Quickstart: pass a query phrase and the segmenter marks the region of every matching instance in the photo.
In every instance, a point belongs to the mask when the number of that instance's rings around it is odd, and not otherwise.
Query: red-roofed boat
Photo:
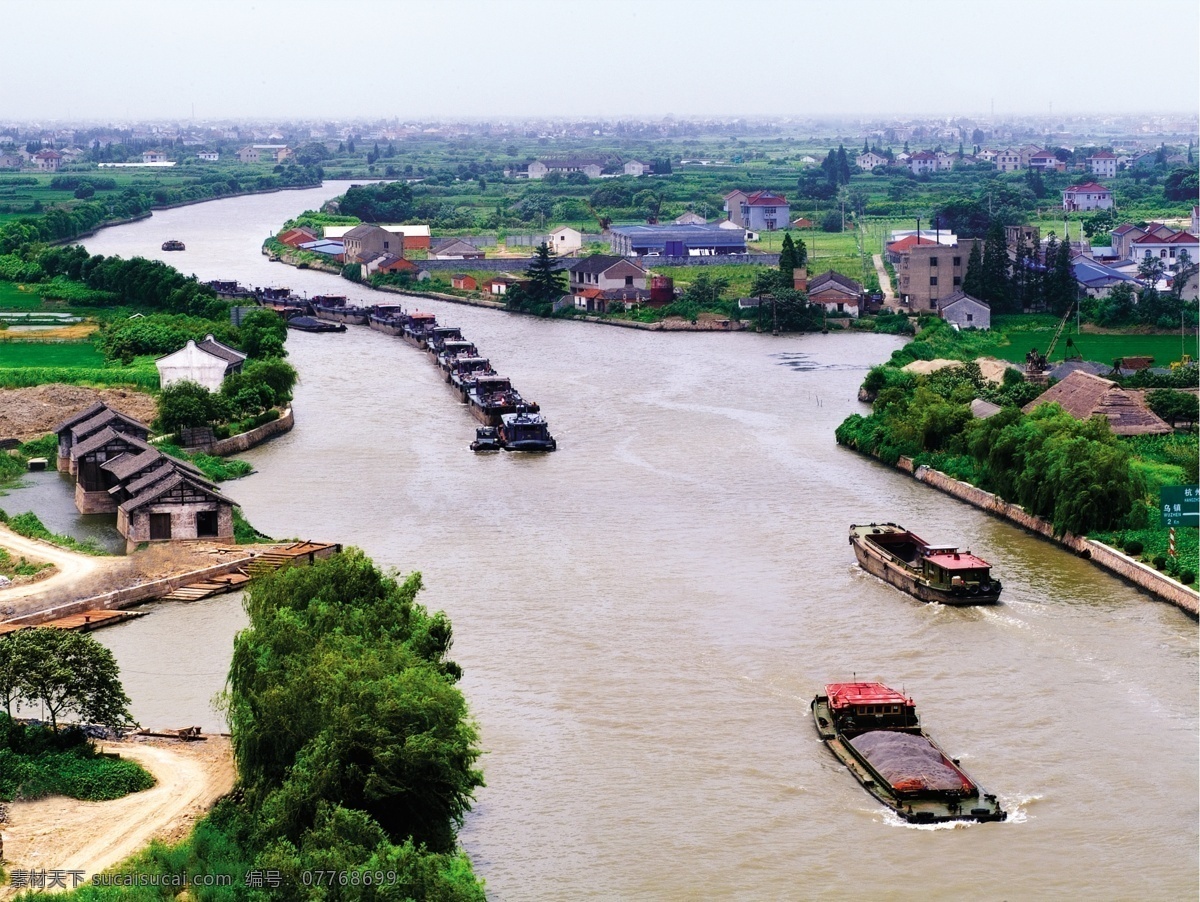
[[[994,795],[986,794],[922,729],[911,698],[880,683],[856,682],[827,684],[824,695],[816,695],[811,704],[815,727],[825,744],[871,794],[903,819],[915,823],[934,823],[950,821],[1003,821],[1007,816]]]
[[[872,524],[866,525],[851,525],[849,538],[859,564],[867,571],[923,601],[955,605],[989,604],[998,602],[1002,587],[1000,581],[992,578],[989,562],[951,545],[932,545],[895,523]]]

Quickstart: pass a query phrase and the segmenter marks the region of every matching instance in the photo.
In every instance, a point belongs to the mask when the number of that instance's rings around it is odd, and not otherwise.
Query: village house
[[[868,152],[855,157],[855,164],[860,170],[867,171],[871,171],[876,168],[881,166],[885,166],[889,163],[887,159],[873,152]]]
[[[1108,421],[1113,433],[1120,436],[1172,433],[1171,427],[1146,407],[1141,394],[1126,391],[1113,382],[1082,370],[1075,370],[1021,409],[1025,414],[1046,403],[1059,403],[1066,413],[1079,420],[1086,420],[1095,415],[1104,416]]]
[[[725,228],[719,225],[630,225],[611,227],[609,231],[611,248],[614,254],[625,256],[666,256],[670,257],[707,256],[746,253],[747,232],[736,226]]]
[[[229,543],[233,541],[233,509],[237,503],[218,492],[213,484],[189,470],[173,464],[129,484],[130,496],[117,506],[117,529],[125,537],[127,548],[131,550],[144,542],[199,539]]]
[[[1116,155],[1107,151],[1100,151],[1087,158],[1087,162],[1094,176],[1110,178],[1115,177],[1117,172],[1118,159]]]
[[[403,247],[406,251],[416,249],[429,249],[431,244],[431,236],[429,224],[373,224],[385,231],[403,238]],[[323,237],[327,239],[342,240],[348,232],[358,227],[349,225],[335,226],[322,226]]]
[[[365,259],[384,253],[391,253],[402,258],[404,251],[404,237],[385,230],[376,225],[362,224],[351,229],[343,235],[344,258],[347,263],[362,263]]]
[[[1159,238],[1167,238],[1174,234],[1176,230],[1162,223],[1150,222],[1143,228],[1126,222],[1111,231],[1112,253],[1118,259],[1124,259],[1133,260],[1134,250],[1133,242],[1147,235],[1153,235]]]
[[[20,169],[24,164],[24,160],[20,155],[12,153],[2,153],[0,156],[0,169]]]
[[[637,177],[649,174],[650,170],[649,165],[636,160],[630,160],[624,164],[623,170],[625,175]]]
[[[905,254],[914,247],[920,245],[936,246],[940,243],[935,240],[914,234],[911,234],[886,244],[885,253],[887,261],[895,267],[899,266]]]
[[[997,170],[1001,172],[1014,172],[1022,169],[1022,158],[1020,150],[1009,149],[1000,150],[996,152],[994,162]]]
[[[60,423],[53,430],[58,439],[58,450],[56,466],[59,471],[74,474],[71,464],[71,451],[76,444],[105,428],[109,428],[121,433],[132,435],[144,441],[148,438],[149,429],[138,421],[111,408],[102,402],[97,402]]]
[[[1042,172],[1049,171],[1065,171],[1065,164],[1058,160],[1052,152],[1044,150],[1040,150],[1029,155],[1028,160],[1028,167]]]
[[[474,291],[478,289],[478,283],[476,279],[468,274],[459,273],[451,275],[451,287],[458,290]]]
[[[30,162],[35,169],[52,172],[58,171],[61,165],[62,157],[58,152],[50,149],[46,149],[34,153]]]
[[[416,264],[392,252],[382,251],[368,255],[360,260],[360,278],[365,281],[369,279],[371,275],[378,273],[383,274],[399,272],[417,273],[418,268]]]
[[[682,214],[672,222],[677,225],[703,225],[707,224],[707,220],[702,216],[692,211],[689,211]]]
[[[775,230],[788,225],[790,220],[790,211],[788,203],[783,195],[767,191],[757,191],[747,196],[740,203],[740,220],[739,225],[750,230]]]
[[[456,238],[446,238],[431,247],[428,256],[430,260],[465,260],[484,259],[485,253],[482,249],[465,240]]]
[[[142,153],[142,162],[145,164],[160,164],[168,161],[166,153],[158,150],[147,150]]]
[[[560,226],[549,233],[548,243],[552,252],[560,256],[570,255],[582,250],[582,233],[575,229],[565,226]]]
[[[723,209],[726,215],[727,220],[744,229],[745,223],[742,213],[742,204],[748,198],[748,194],[736,189],[727,193],[723,198],[724,202]]]
[[[117,432],[110,427],[105,427],[72,446],[70,472],[76,476],[75,505],[81,514],[111,513],[117,511],[117,502],[110,490],[117,486],[117,479],[105,468],[108,463],[122,457],[139,455],[155,449],[137,434]]]
[[[293,154],[288,146],[283,144],[255,144],[242,147],[237,153],[239,161],[243,163],[258,163],[262,162],[281,163]]]
[[[938,300],[960,291],[968,260],[973,247],[978,243],[982,252],[982,241],[978,239],[961,239],[954,245],[934,244],[930,246],[916,243],[901,255],[897,268],[900,295],[913,311],[938,309]]]
[[[599,178],[603,171],[604,161],[599,159],[579,158],[559,159],[536,160],[529,164],[526,175],[530,179],[541,179],[552,172],[567,174],[574,172],[581,172],[589,178]]]
[[[160,377],[160,384],[163,389],[180,381],[192,381],[213,392],[219,391],[226,376],[241,371],[247,355],[216,340],[210,333],[199,343],[189,339],[184,348],[155,360]]]
[[[294,227],[287,230],[279,235],[277,240],[286,245],[292,247],[299,248],[304,244],[316,241],[318,237],[315,230],[309,227]]]
[[[860,313],[864,294],[862,284],[831,269],[815,277],[807,283],[807,293],[809,302],[823,306],[828,314],[847,314],[852,317],[858,317]]]
[[[522,284],[526,281],[510,273],[502,273],[484,282],[481,287],[481,290],[488,294],[495,296],[502,296],[506,294],[510,288]]]
[[[986,303],[962,292],[958,291],[946,297],[938,300],[939,315],[942,319],[955,325],[962,329],[973,328],[983,330],[990,330],[990,306]]]
[[[215,151],[201,151],[197,153],[197,157],[201,160],[207,162],[215,162],[219,161],[219,152]]]
[[[635,302],[650,299],[647,283],[648,274],[640,265],[624,257],[604,255],[596,255],[580,259],[569,268],[569,290],[577,309],[593,312],[607,312],[610,303],[619,301],[627,307]]]
[[[1140,287],[1138,280],[1121,270],[1084,256],[1072,258],[1071,265],[1073,274],[1078,286],[1088,297],[1095,298],[1107,297],[1113,287],[1122,283],[1127,283],[1134,287]]]
[[[815,225],[814,221],[804,217],[799,217],[791,222],[792,227],[799,230],[815,229]]]
[[[338,263],[344,263],[344,242],[324,239],[317,239],[312,241],[305,242],[298,245],[299,249],[328,256]]]
[[[1132,240],[1130,257],[1133,262],[1140,263],[1147,258],[1157,258],[1162,261],[1167,272],[1174,272],[1178,269],[1180,255],[1186,252],[1190,266],[1200,262],[1200,239],[1188,232],[1170,230],[1169,236],[1150,233]]]
[[[1111,192],[1103,186],[1093,182],[1089,182],[1069,187],[1062,192],[1064,211],[1070,212],[1112,208],[1113,204]]]

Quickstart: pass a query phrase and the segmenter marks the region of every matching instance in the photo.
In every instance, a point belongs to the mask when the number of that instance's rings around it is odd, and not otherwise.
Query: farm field
[[[0,368],[46,367],[95,368],[102,368],[106,366],[104,356],[89,342],[49,342],[0,340]]]
[[[46,306],[37,291],[37,285],[28,285],[0,280],[0,311],[40,311]]]
[[[1109,364],[1117,357],[1130,356],[1152,356],[1156,366],[1164,367],[1181,358],[1181,340],[1179,334],[1116,334],[1076,333],[1072,330],[1065,330],[1055,349],[1054,363],[1078,352],[1086,360]],[[991,353],[1001,359],[1022,364],[1028,352],[1035,347],[1044,352],[1054,337],[1054,328],[1009,333],[1006,337],[995,336],[1006,343],[998,341]],[[1185,352],[1196,356],[1197,338],[1194,332],[1190,337],[1190,348]],[[1068,348],[1066,344],[1068,337],[1074,344],[1075,348]]]

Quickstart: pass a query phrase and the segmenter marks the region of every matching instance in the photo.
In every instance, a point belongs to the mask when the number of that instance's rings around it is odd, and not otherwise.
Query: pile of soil
[[[59,423],[99,401],[122,413],[148,424],[154,419],[157,413],[156,399],[151,395],[134,390],[113,388],[98,389],[55,383],[28,388],[0,389],[0,439],[32,440],[51,432]]]

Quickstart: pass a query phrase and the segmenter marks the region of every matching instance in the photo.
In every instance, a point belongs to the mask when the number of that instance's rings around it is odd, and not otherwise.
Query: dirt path
[[[228,738],[211,736],[206,741],[188,743],[163,740],[102,743],[103,749],[137,761],[155,776],[158,783],[150,789],[108,802],[84,802],[57,796],[30,802],[13,802],[9,807],[9,820],[3,827],[4,851],[10,873],[12,868],[83,871],[86,879],[128,858],[155,838],[170,842],[180,840],[220,797],[231,790],[236,774]],[[8,897],[0,888],[0,898]]]
[[[876,253],[873,257],[874,266],[877,273],[881,289],[884,295],[884,305],[891,308],[899,307],[891,282],[891,281],[883,262],[882,255]]]
[[[76,584],[100,571],[112,568],[116,562],[115,558],[91,556],[72,551],[38,540],[26,538],[11,531],[6,526],[0,525],[0,545],[16,557],[24,556],[31,560],[49,562],[55,565],[56,571],[51,575],[33,582],[0,589],[0,616],[4,613],[10,602],[57,588]]]

